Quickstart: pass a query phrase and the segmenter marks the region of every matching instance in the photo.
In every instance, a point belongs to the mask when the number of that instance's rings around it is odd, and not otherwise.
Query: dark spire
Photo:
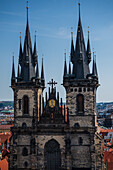
[[[35,34],[35,38],[34,49],[33,55],[34,65],[38,64],[37,63],[37,56],[36,43],[36,36]],[[35,30],[35,32],[36,32],[36,31]]]
[[[95,57],[95,70],[96,76],[98,79],[98,75],[96,62],[96,54]]]
[[[37,59],[37,63],[36,74],[36,78],[39,78],[39,69],[38,65],[38,61]]]
[[[89,65],[87,57],[85,45],[83,31],[81,22],[80,9],[80,2],[79,5],[79,16],[78,27],[77,34],[76,43],[75,54],[73,68],[76,70],[74,71],[73,69],[73,72],[75,72],[75,75],[76,79],[85,79],[90,72],[89,71]]]
[[[97,69],[96,62],[96,56],[93,51],[93,64],[92,73],[93,77],[99,78],[98,77]]]
[[[19,57],[19,62],[21,65],[22,59],[22,51],[21,38],[21,31],[20,34],[20,44]]]
[[[12,86],[15,82],[15,72],[14,61],[14,57],[13,55],[13,60],[12,71],[11,84]]]
[[[25,44],[27,44],[27,48],[30,48],[31,55],[32,53],[32,47],[31,40],[29,27],[28,16],[28,8],[29,10],[28,4],[28,0],[27,2],[27,8],[26,6],[27,12],[27,21],[26,28],[25,37],[24,46],[25,48]],[[24,50],[25,50],[26,49],[24,49]]]
[[[41,76],[42,81],[44,78],[44,74],[43,61],[43,57],[42,59],[42,63]]]
[[[21,58],[20,56],[21,60],[21,64],[19,61],[21,68],[21,76],[22,80],[20,81],[24,81],[26,82],[34,80],[32,79],[36,77],[35,69],[36,63],[35,64],[32,52],[32,47],[30,33],[29,27],[28,16],[28,3],[27,5],[27,21],[25,35],[24,44],[24,48],[23,53]],[[37,55],[35,59],[37,60]],[[35,45],[36,47],[36,42]]]
[[[95,56],[93,51],[93,63],[92,74],[93,76],[98,78],[97,68],[96,63],[96,54]]]
[[[64,70],[64,78],[67,74],[67,69],[66,56],[66,52],[64,53],[65,57]]]
[[[87,53],[88,63],[92,62],[91,61],[91,50],[90,45],[89,34],[89,30],[88,33],[88,38],[87,49]]]
[[[19,78],[20,77],[20,73],[19,62],[18,64],[18,68],[17,77]]]
[[[71,64],[69,60],[69,74],[71,74]]]
[[[74,60],[74,56],[75,52],[74,49],[73,36],[73,32],[71,32],[71,61],[73,64]]]

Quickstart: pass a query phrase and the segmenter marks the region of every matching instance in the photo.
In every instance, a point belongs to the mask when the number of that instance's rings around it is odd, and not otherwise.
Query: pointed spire
[[[78,3],[79,7],[79,21],[78,26],[80,26],[80,27],[77,28],[80,29],[81,26],[81,22],[80,9],[80,2]],[[80,31],[81,31],[82,30],[80,30]]]
[[[19,65],[18,63],[18,69],[17,76],[19,79],[20,75],[20,70]]]
[[[65,58],[64,69],[64,78],[67,74],[67,69],[66,56],[66,51],[64,54]]]
[[[89,33],[89,29],[88,31],[88,39],[87,48],[87,52],[88,64],[91,62],[91,50],[90,46]],[[89,27],[88,26],[88,28],[89,28]]]
[[[32,47],[31,40],[29,27],[28,16],[28,8],[29,10],[28,4],[28,0],[27,3],[27,8],[26,6],[27,12],[27,22],[25,35],[24,48],[26,43],[27,44],[27,48],[30,48],[31,54],[32,52]],[[25,50],[25,48],[23,49]],[[25,52],[26,51],[24,51],[24,52]]]
[[[44,79],[44,74],[43,61],[43,57],[42,59],[42,64],[41,75],[41,79]]]
[[[95,57],[95,72],[98,79],[98,75],[96,62],[96,54]]]
[[[14,60],[14,54],[13,56],[13,60],[12,71],[11,84],[12,86],[15,82],[15,73]]]
[[[19,62],[21,65],[22,59],[22,51],[21,38],[21,31],[20,34],[20,44],[19,57]]]
[[[75,73],[76,78],[79,79],[84,79],[86,78],[89,73],[90,75],[89,69],[89,65],[87,61],[88,61],[86,53],[86,49],[85,44],[83,32],[81,21],[80,10],[80,2],[79,5],[79,16],[78,27],[77,32],[76,45],[75,52],[74,65],[73,69],[75,69],[75,71],[73,70]]]
[[[38,64],[37,63],[37,56],[36,43],[36,35],[35,33],[35,37],[34,48],[33,57],[34,65]],[[36,31],[35,32],[36,34]]]
[[[73,32],[71,32],[71,61],[73,64],[74,60],[74,56],[75,52],[74,49],[73,36]]]
[[[35,38],[34,49],[34,55],[37,56],[36,43],[36,36],[35,34]]]
[[[71,74],[71,64],[69,60],[69,74]]]
[[[39,69],[38,65],[38,61],[37,59],[37,63],[36,74],[36,78],[39,78]]]
[[[96,63],[96,54],[95,56],[93,51],[93,62],[92,75],[98,78],[97,68]]]

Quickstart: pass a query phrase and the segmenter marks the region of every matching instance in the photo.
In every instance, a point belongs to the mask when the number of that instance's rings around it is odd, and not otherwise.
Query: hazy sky
[[[60,93],[60,98],[62,95],[65,100],[65,89],[61,86],[63,79],[64,55],[64,49],[66,49],[67,55],[67,62],[69,59],[70,48],[71,42],[71,27],[73,27],[74,36],[76,36],[78,21],[78,0],[29,0],[29,19],[30,29],[32,41],[32,45],[34,45],[34,41],[35,29],[37,32],[37,47],[39,59],[39,63],[41,67],[41,63],[42,53],[44,56],[44,67],[46,83],[52,78],[58,82],[57,89]],[[88,28],[89,25],[90,29],[90,37],[91,47],[95,49],[97,57],[97,64],[99,77],[99,81],[101,85],[98,89],[97,94],[97,102],[104,101],[113,101],[113,0],[81,0],[81,17],[85,40],[87,44]],[[10,87],[10,81],[12,65],[12,59],[13,51],[15,58],[15,67],[17,71],[18,56],[19,52],[19,34],[21,31],[22,37],[22,45],[24,41],[26,22],[26,0],[0,0],[0,100],[13,100],[13,93]]]

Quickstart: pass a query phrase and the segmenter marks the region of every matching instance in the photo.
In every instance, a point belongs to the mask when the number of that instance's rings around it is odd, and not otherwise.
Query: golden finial
[[[78,4],[80,7],[80,2]]]
[[[28,5],[28,0],[27,3],[27,8],[26,6],[27,10],[29,8]]]

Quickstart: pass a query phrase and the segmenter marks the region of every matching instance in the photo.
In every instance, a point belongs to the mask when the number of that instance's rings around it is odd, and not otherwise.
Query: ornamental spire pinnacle
[[[33,57],[34,65],[38,64],[37,63],[37,55],[36,42],[36,30],[35,32],[35,37],[34,48]]]
[[[42,58],[42,64],[41,75],[41,79],[44,79],[44,74],[43,61],[43,56]]]
[[[67,69],[66,56],[66,50],[64,54],[65,59],[64,68],[64,78],[67,74]]]
[[[89,26],[88,28],[88,36],[87,49],[87,53],[88,65],[91,61],[91,51],[90,44],[89,35],[90,31],[89,33]]]
[[[21,65],[22,59],[22,51],[21,38],[21,31],[20,34],[20,44],[19,57],[19,62]]]
[[[13,56],[13,60],[12,71],[11,84],[12,85],[14,85],[15,81],[15,73],[14,60],[14,54]]]
[[[71,66],[70,59],[71,57],[69,55],[69,74],[71,74]]]
[[[71,30],[71,61],[73,64],[74,60],[74,53],[75,53],[74,49],[73,36],[73,32]],[[72,28],[71,27],[71,29],[72,29]]]
[[[93,54],[93,62],[92,75],[97,78],[98,78],[97,68],[96,63],[96,56],[94,51]]]

